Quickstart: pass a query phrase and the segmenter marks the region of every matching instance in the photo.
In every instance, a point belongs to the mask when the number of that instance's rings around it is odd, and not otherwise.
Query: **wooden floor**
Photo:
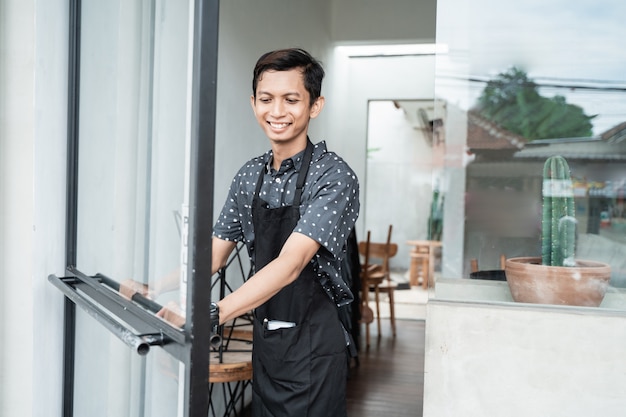
[[[371,338],[368,351],[362,345],[359,354],[359,365],[352,367],[347,386],[347,396],[348,416],[353,417],[421,417],[423,413],[424,359],[424,342],[425,320],[397,320],[397,335],[395,339],[390,334],[388,322],[383,323],[382,337],[378,341],[375,323],[370,324]],[[363,339],[361,345],[365,344]]]

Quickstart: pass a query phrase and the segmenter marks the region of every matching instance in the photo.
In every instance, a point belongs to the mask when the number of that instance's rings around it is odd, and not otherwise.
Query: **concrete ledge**
[[[502,281],[492,281],[473,279],[459,279],[441,278],[436,281],[435,294],[435,299],[444,300],[470,301],[483,302],[514,302],[507,283]],[[604,299],[599,308],[626,310],[626,288],[609,287]],[[555,306],[558,308],[579,308],[577,307]]]
[[[526,417],[531,416],[570,417],[595,415],[604,417],[623,416],[626,409],[626,397],[623,390],[626,385],[626,311],[622,307],[624,294],[621,290],[610,291],[605,301],[610,308],[598,308],[536,305],[511,302],[506,282],[483,281],[464,279],[455,280],[439,279],[436,284],[435,297],[427,305],[424,398],[424,417],[457,416],[496,417]]]
[[[497,281],[492,281],[473,279],[459,279],[441,278],[436,281],[435,288],[435,299],[448,300],[494,302],[513,302],[507,282]]]

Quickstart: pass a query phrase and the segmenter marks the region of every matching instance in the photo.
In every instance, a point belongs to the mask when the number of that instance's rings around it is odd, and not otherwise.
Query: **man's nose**
[[[285,110],[284,103],[280,100],[274,100],[272,104],[271,112],[273,116],[277,117],[278,116],[282,116],[284,113],[284,108]]]

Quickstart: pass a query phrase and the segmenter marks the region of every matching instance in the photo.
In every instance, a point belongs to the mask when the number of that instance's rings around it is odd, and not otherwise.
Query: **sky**
[[[466,109],[472,106],[484,87],[484,82],[467,83],[466,79],[485,80],[492,79],[514,65],[526,71],[529,77],[540,85],[545,83],[563,87],[540,88],[540,93],[545,96],[564,95],[568,103],[580,105],[587,115],[598,115],[594,120],[594,134],[598,134],[619,123],[626,121],[626,54],[624,46],[626,35],[626,0],[579,0],[575,1],[549,0],[439,0],[437,14],[437,44],[447,44],[448,54],[438,56],[436,94]],[[584,86],[592,89],[573,88]]]

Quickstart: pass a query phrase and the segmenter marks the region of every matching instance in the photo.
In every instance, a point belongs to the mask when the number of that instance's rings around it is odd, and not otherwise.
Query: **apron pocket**
[[[309,399],[311,379],[311,367],[310,336],[306,326],[297,326],[290,328],[284,328],[270,331],[263,328],[261,324],[255,323],[253,341],[254,345],[253,356],[254,371],[253,376],[254,387],[268,409],[280,410],[289,403],[289,415],[305,416]]]
[[[303,327],[299,325],[289,328],[284,328],[273,330],[266,330],[260,325],[255,327],[257,330],[253,338],[255,345],[255,352],[262,365],[272,377],[281,380],[308,384],[310,380],[308,373],[310,367],[309,362],[311,358],[309,332],[305,331]]]

